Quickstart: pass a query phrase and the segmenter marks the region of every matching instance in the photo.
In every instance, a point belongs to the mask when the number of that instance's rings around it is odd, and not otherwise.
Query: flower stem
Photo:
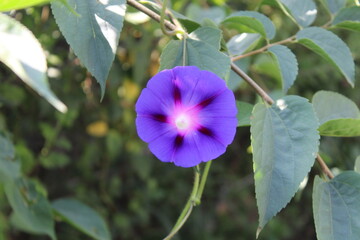
[[[200,182],[200,185],[196,195],[195,201],[196,205],[199,205],[201,203],[201,199],[202,195],[207,179],[209,170],[211,166],[212,161],[208,161],[205,166]]]
[[[164,238],[164,240],[169,240],[179,231],[186,221],[190,215],[194,206],[196,205],[196,197],[198,192],[200,180],[200,170],[198,165],[197,165],[194,170],[194,183],[192,191],[190,196],[176,223],[170,232],[167,237]]]

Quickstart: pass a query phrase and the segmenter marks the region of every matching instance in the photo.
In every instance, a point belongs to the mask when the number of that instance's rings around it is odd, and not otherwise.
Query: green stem
[[[211,165],[212,161],[208,161],[205,166],[200,182],[200,184],[199,188],[197,192],[195,201],[196,205],[199,205],[201,202],[202,192],[203,194],[204,189],[207,179],[208,175]]]
[[[194,206],[196,205],[195,201],[199,187],[200,177],[200,171],[199,166],[196,166],[194,170],[195,177],[194,178],[194,183],[192,191],[190,196],[187,202],[178,219],[176,223],[167,237],[164,238],[164,240],[169,240],[179,231],[190,215]]]

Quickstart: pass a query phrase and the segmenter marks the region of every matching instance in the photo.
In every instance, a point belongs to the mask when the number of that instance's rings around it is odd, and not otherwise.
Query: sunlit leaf
[[[328,239],[340,240],[344,239],[351,240],[355,240],[359,239],[360,233],[360,207],[359,203],[360,199],[360,174],[352,171],[348,171],[340,174],[329,181],[325,181],[317,176],[315,178],[313,192],[313,208],[316,231],[318,240],[330,240]]]
[[[96,239],[101,240],[110,240],[111,238],[110,233],[103,218],[96,212],[92,209],[86,205],[74,199],[66,198],[64,199],[60,199],[53,202],[52,206],[56,213],[65,221],[84,233]]]
[[[275,27],[271,20],[264,15],[260,13],[253,11],[240,11],[233,13],[222,22],[224,24],[230,28],[235,28],[242,32],[259,33],[263,37],[268,39],[272,39],[275,35],[276,31]]]
[[[260,39],[260,34],[256,33],[242,33],[232,37],[227,43],[227,47],[230,54],[233,55],[240,55],[250,48],[252,45],[256,44],[258,39]]]
[[[355,82],[355,67],[353,59],[350,51],[346,44],[338,37],[333,33],[322,28],[316,27],[309,27],[311,28],[306,28],[300,31],[296,35],[298,42],[302,44],[318,54],[324,58],[342,72],[349,84],[353,87]]]
[[[345,8],[339,11],[339,12],[335,17],[332,23],[334,27],[342,28],[355,31],[360,32],[360,7],[358,6],[353,6],[355,7]]]
[[[360,118],[360,112],[357,106],[353,101],[346,97],[338,93],[329,91],[319,91],[312,97],[312,102],[316,113],[319,120],[320,124],[322,124],[328,121],[336,119],[355,118]]]
[[[254,168],[255,187],[257,203],[259,214],[259,233],[268,221],[287,205],[298,189],[300,184],[308,173],[314,163],[315,157],[318,151],[319,139],[319,135],[317,131],[318,125],[318,121],[313,110],[312,106],[306,99],[296,96],[286,96],[278,100],[271,106],[261,103],[255,105],[251,122],[251,134],[253,154]]]
[[[332,14],[336,14],[339,10],[345,6],[346,2],[346,0],[321,0],[321,1],[324,5]]]
[[[1,0],[0,3],[0,11],[4,11],[3,12],[7,11],[20,9],[29,7],[50,2],[50,0],[10,0]]]
[[[276,0],[280,3],[285,6],[285,10],[283,7],[283,10],[295,20],[300,26],[305,27],[311,25],[314,21],[316,17],[317,13],[317,9],[315,3],[311,0],[300,0],[302,1],[294,0]]]
[[[6,15],[0,13],[0,60],[6,65],[22,80],[32,88],[40,95],[43,97],[58,110],[62,112],[66,112],[67,108],[54,94],[50,89],[49,86],[46,75],[47,67],[45,55],[38,40],[34,36],[28,29],[17,21]]]
[[[126,0],[68,0],[69,6],[73,8],[79,15],[73,14],[68,8],[58,1],[53,1],[51,5],[53,13],[63,35],[75,53],[88,70],[96,79],[100,85],[103,97],[105,90],[105,84],[112,64],[114,59],[120,34],[122,29],[126,6]]]
[[[319,129],[320,134],[325,136],[348,137],[360,136],[360,112],[358,108],[354,102],[344,96],[334,92],[326,91],[318,91],[314,96],[312,102],[321,125]]]

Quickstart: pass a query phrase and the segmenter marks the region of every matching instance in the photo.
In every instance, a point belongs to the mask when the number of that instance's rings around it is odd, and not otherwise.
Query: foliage
[[[108,1],[55,0],[51,1],[1,1],[0,7],[0,103],[0,239],[160,239],[168,233],[186,239],[252,239],[256,235],[261,239],[358,239],[360,234],[359,179],[360,96],[357,76],[359,55],[360,8],[357,1],[333,0],[306,1],[284,0],[230,1],[174,1],[166,9],[157,1],[112,0]],[[159,71],[181,65],[192,65],[213,72],[225,80],[237,97],[238,125],[236,138],[225,154],[213,162],[207,179],[210,165],[196,167],[193,191],[179,219],[175,221],[190,189],[192,171],[157,161],[135,133],[135,102],[149,78]]]

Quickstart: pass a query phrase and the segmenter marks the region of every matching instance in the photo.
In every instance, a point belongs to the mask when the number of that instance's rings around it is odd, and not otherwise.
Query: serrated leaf
[[[359,203],[360,199],[360,174],[352,171],[348,171],[340,174],[334,178],[327,182],[316,176],[315,178],[313,192],[313,208],[316,231],[318,240],[327,240],[331,239],[338,240],[355,240],[359,239],[360,233],[360,207]]]
[[[190,34],[189,37],[192,39],[205,42],[217,49],[220,49],[220,43],[222,35],[221,31],[219,29],[212,27],[202,27],[198,29]]]
[[[238,123],[238,127],[246,126],[250,126],[250,120],[252,112],[252,111],[254,107],[253,105],[245,102],[240,101],[236,101],[236,106],[238,111],[237,115]]]
[[[339,12],[335,17],[332,23],[332,27],[342,28],[355,31],[360,32],[360,7],[358,6],[353,6],[355,7],[345,8],[339,11]]]
[[[350,51],[346,44],[337,36],[331,32],[321,28],[317,27],[309,27],[311,28],[306,28],[298,32],[296,36],[298,42],[302,44],[318,54],[324,58],[342,72],[346,79],[349,84],[354,88],[355,78],[355,67],[353,59]]]
[[[269,39],[274,38],[276,32],[275,27],[271,20],[263,14],[253,11],[239,11],[234,13],[233,13],[222,22],[223,24],[228,25],[232,28],[238,29],[242,32],[259,33],[263,37]]]
[[[262,103],[255,105],[251,122],[251,133],[254,167],[255,188],[259,215],[259,231],[263,228],[268,221],[287,205],[298,189],[300,184],[307,174],[314,163],[315,158],[318,151],[319,137],[317,130],[318,126],[318,121],[316,117],[311,104],[304,98],[297,96],[287,96],[276,101],[272,106],[268,106]]]
[[[89,0],[85,1],[81,0],[68,0],[69,6],[75,9],[79,16],[74,15],[68,8],[58,1],[53,1],[51,5],[53,13],[63,35],[75,53],[91,74],[95,77],[101,88],[102,98],[105,92],[105,84],[112,64],[114,59],[120,34],[122,29],[126,6],[126,0]]]
[[[7,182],[5,185],[5,192],[11,206],[14,212],[16,222],[16,226],[25,231],[32,233],[41,234],[45,234],[52,238],[51,239],[55,240],[56,238],[54,230],[54,221],[52,215],[50,204],[47,200],[39,190],[34,182],[24,179],[18,179],[15,181]]]
[[[319,128],[320,135],[328,136],[345,137],[351,137],[360,135],[360,111],[354,102],[344,96],[339,94],[335,92],[325,91],[318,91],[313,97],[312,102],[316,113],[320,121],[321,126]]]
[[[360,172],[360,155],[356,158],[354,166],[354,171],[358,172],[359,174]]]
[[[261,36],[257,33],[242,33],[232,37],[227,43],[227,47],[230,54],[231,55],[240,55],[250,48],[253,45],[257,43],[257,40],[259,40]]]
[[[357,106],[353,101],[346,97],[338,93],[329,91],[319,91],[312,97],[312,102],[316,113],[319,120],[320,124],[322,124],[328,121],[336,119],[349,118],[360,118],[360,112]]]
[[[103,218],[96,212],[92,209],[86,205],[74,199],[66,198],[57,200],[52,203],[53,208],[57,214],[61,216],[62,219],[84,233],[96,239],[101,240],[110,240],[111,238],[110,233]]]
[[[268,54],[261,54],[257,56],[254,63],[251,69],[258,73],[264,74],[273,78],[279,82],[280,85],[281,80],[281,76],[280,71],[275,71],[273,70],[278,68],[278,67],[272,56],[271,56]]]
[[[331,12],[329,13],[335,14],[342,8],[345,6],[346,2],[346,0],[321,0],[321,1],[326,8]]]
[[[319,128],[320,135],[326,136],[341,137],[355,137],[360,136],[360,119],[334,119],[336,120],[331,120],[321,125]]]
[[[303,27],[307,27],[313,23],[316,17],[317,13],[317,9],[315,3],[311,0],[304,0],[300,1],[296,0],[276,0],[280,3],[286,7],[286,9],[283,8],[283,10],[286,14],[290,14],[299,25]]]
[[[187,9],[186,14],[189,18],[199,23],[202,23],[205,19],[209,19],[213,20],[217,24],[221,22],[225,17],[225,12],[223,8],[215,6],[213,7],[203,8],[198,5],[194,4],[190,4],[190,5]]]
[[[6,15],[0,13],[0,60],[12,70],[19,78],[36,91],[39,95],[43,97],[58,110],[61,112],[66,112],[67,108],[54,94],[49,87],[46,74],[47,69],[46,58],[40,44],[33,34],[27,28],[17,21]]]
[[[164,49],[161,55],[160,60],[160,70],[166,69],[170,69],[176,66],[180,66],[184,65],[184,59],[185,61],[185,65],[191,65],[199,67],[201,69],[210,71],[218,75],[219,77],[224,78],[229,73],[230,67],[230,58],[212,45],[205,41],[189,38],[181,40],[171,40],[168,44]],[[199,35],[202,31],[202,27],[193,32],[200,40]],[[213,28],[212,34],[220,34],[220,32]]]
[[[7,11],[20,9],[29,7],[50,2],[50,0],[15,0],[17,1],[11,0],[1,0],[0,5],[0,11],[6,12]]]
[[[268,51],[273,55],[278,67],[280,74],[282,82],[283,90],[285,93],[291,87],[296,79],[296,78],[298,71],[298,63],[296,58],[294,54],[286,47],[281,45],[277,45],[269,48]]]

